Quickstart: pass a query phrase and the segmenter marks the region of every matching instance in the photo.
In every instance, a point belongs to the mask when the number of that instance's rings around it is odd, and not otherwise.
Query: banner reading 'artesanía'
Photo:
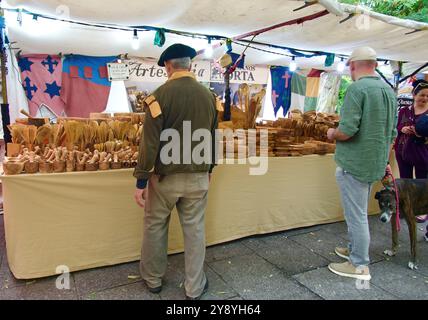
[[[167,75],[164,67],[159,67],[155,61],[135,58],[124,61],[129,64],[130,72],[130,82],[147,82],[162,83],[167,80]],[[252,65],[248,65],[243,69],[236,69],[234,73],[231,76],[231,83],[263,84],[266,84],[268,80],[269,70],[267,67]],[[199,82],[224,82],[224,78],[220,71],[216,68],[214,64],[209,61],[201,60],[195,60],[192,64],[192,70],[195,74]]]

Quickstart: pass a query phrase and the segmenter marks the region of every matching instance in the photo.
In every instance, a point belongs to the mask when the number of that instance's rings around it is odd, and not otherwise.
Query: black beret
[[[164,67],[165,65],[165,61],[167,61],[173,59],[188,57],[192,60],[197,54],[196,50],[188,46],[181,44],[177,43],[170,46],[162,53],[159,59],[158,64],[160,66]]]
[[[417,134],[423,137],[428,137],[428,115],[422,115],[418,120],[415,126],[415,130]]]

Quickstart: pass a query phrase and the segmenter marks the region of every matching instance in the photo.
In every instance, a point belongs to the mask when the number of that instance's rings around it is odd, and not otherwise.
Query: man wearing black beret
[[[162,67],[165,67],[165,62],[168,61],[175,59],[182,58],[190,58],[191,61],[197,54],[195,50],[189,46],[178,43],[172,45],[165,50],[161,55],[158,61],[158,65]]]
[[[191,61],[196,55],[196,50],[183,44],[175,44],[167,48],[161,55],[157,65],[165,67],[169,79],[151,95],[145,99],[146,113],[143,134],[140,144],[139,159],[134,175],[137,179],[137,188],[134,196],[137,204],[145,209],[142,252],[140,266],[142,276],[151,293],[159,293],[162,288],[162,279],[167,268],[168,228],[172,209],[176,206],[183,231],[184,237],[185,267],[185,279],[184,286],[187,299],[199,299],[208,290],[208,280],[203,270],[205,255],[205,214],[210,176],[215,163],[214,155],[215,130],[218,124],[217,113],[219,106],[218,101],[211,91],[198,82],[191,71]],[[192,141],[195,135],[200,137],[198,141]],[[200,158],[202,144],[203,156]],[[174,136],[180,137],[174,142]],[[200,132],[207,133],[201,137]],[[205,139],[206,135],[212,139]]]

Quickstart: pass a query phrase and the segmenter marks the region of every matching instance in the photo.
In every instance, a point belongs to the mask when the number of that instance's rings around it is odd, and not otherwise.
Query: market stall
[[[163,7],[153,2],[152,11],[141,12],[138,0],[114,11],[94,10],[96,23],[70,1],[71,15],[58,17],[51,14],[56,2],[51,0],[42,12],[7,6],[5,13],[9,34],[23,50],[15,55],[11,43],[5,43],[3,58],[7,56],[8,86],[2,110],[7,116],[3,126],[10,139],[4,169],[6,175],[1,177],[4,196],[4,218],[8,263],[15,277],[24,279],[55,275],[58,266],[66,266],[72,271],[139,260],[143,228],[143,212],[132,199],[136,183],[131,172],[138,158],[138,146],[144,124],[142,100],[166,80],[166,73],[156,65],[156,58],[170,43],[181,42],[193,46],[199,53],[192,66],[198,80],[224,98],[225,113],[219,115],[219,128],[236,130],[230,141],[222,141],[223,146],[232,145],[232,151],[223,155],[236,163],[219,165],[215,170],[210,188],[208,208],[206,214],[207,246],[248,236],[343,220],[339,194],[335,179],[334,142],[327,140],[327,130],[338,125],[337,109],[340,83],[346,57],[356,46],[370,45],[377,49],[382,61],[395,59],[424,62],[426,32],[407,32],[411,29],[425,31],[426,24],[394,24],[381,17],[364,16],[372,25],[372,36],[368,37],[361,29],[361,20],[351,7],[342,8],[334,1],[319,1],[296,8],[296,1],[269,1],[248,7],[248,16],[237,24],[236,13],[244,2],[233,3],[222,26],[211,16],[223,16],[223,5],[213,7],[207,1],[199,6],[183,5],[175,21],[166,21],[164,26],[136,26],[142,20],[154,23],[167,5],[176,6],[177,1],[165,1]],[[170,228],[169,253],[183,251],[183,241],[177,215],[174,211]],[[264,175],[251,175],[249,170],[265,159],[268,167]],[[44,27],[53,32],[37,32],[46,36],[41,40],[33,38],[35,27]],[[379,209],[371,196],[369,212],[374,213]],[[210,12],[210,19],[194,20],[205,12]],[[116,7],[116,3],[107,1],[102,3],[104,7]],[[22,107],[30,116],[23,119],[19,112]],[[378,39],[386,34],[388,38],[380,45]],[[323,38],[319,36],[319,29],[325,30]],[[139,37],[153,32],[154,37]],[[260,121],[262,117],[275,121]]]
[[[130,169],[108,171],[60,173],[56,174],[16,175],[2,177],[4,197],[7,256],[10,268],[15,277],[25,279],[54,275],[58,266],[65,265],[72,271],[138,260],[140,255],[143,227],[143,211],[135,203],[133,196],[135,182]],[[248,236],[343,220],[338,189],[335,179],[335,164],[332,155],[311,155],[301,157],[269,158],[267,175],[255,176],[249,175],[250,164],[220,165],[215,169],[210,189],[206,220],[206,232],[207,246]],[[174,211],[171,220],[169,235],[169,253],[183,252],[183,240],[178,218]],[[378,212],[377,204],[371,196],[370,213]]]

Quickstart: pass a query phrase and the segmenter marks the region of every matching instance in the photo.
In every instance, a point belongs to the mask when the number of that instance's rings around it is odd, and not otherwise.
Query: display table
[[[139,260],[143,228],[143,211],[134,201],[135,180],[130,169],[104,171],[7,176],[2,177],[4,196],[4,220],[8,261],[15,278],[26,279],[55,275],[57,266],[64,265],[73,271]],[[269,158],[269,170],[264,176],[249,176],[249,164],[220,165],[215,169],[210,188],[208,206],[206,214],[206,234],[207,246],[248,236],[343,220],[339,194],[335,179],[335,164],[332,155],[321,156],[313,155],[303,157]],[[169,253],[183,252],[183,237],[177,214],[173,212],[169,232]],[[377,205],[372,196],[369,210],[371,213],[379,211]]]

